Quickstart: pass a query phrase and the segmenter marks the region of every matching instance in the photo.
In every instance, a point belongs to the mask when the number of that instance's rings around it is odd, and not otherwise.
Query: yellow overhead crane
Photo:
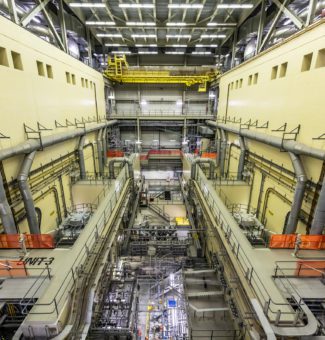
[[[176,70],[159,70],[148,69],[145,67],[140,67],[135,70],[130,69],[125,55],[115,55],[108,58],[107,68],[104,72],[104,76],[113,82],[124,83],[163,84],[185,84],[187,87],[195,84],[199,84],[198,91],[201,92],[206,92],[207,88],[207,83],[213,82],[219,74],[219,70],[213,68],[206,71],[197,72],[182,70],[179,68]]]

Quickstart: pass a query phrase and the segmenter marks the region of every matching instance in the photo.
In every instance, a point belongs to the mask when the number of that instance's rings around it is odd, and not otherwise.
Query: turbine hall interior
[[[320,340],[325,338],[325,0],[0,0],[0,340]]]

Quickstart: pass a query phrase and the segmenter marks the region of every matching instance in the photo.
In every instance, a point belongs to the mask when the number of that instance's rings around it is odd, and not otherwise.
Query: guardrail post
[[[48,265],[47,263],[46,266],[46,267],[49,280],[51,279],[50,270],[49,266]]]
[[[267,316],[268,311],[270,303],[270,298],[269,300],[265,302],[263,310],[264,314]]]
[[[73,280],[75,283],[75,278],[73,268],[72,266],[71,271]]]
[[[281,310],[278,310],[277,313],[275,323],[275,325],[278,325],[280,320],[281,314]]]
[[[59,314],[58,307],[56,300],[56,298],[54,298],[54,301],[55,309],[58,317]]]

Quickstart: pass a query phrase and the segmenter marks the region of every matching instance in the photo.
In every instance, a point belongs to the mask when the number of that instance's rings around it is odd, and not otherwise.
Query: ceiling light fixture
[[[143,54],[141,55],[148,54],[158,54],[158,52],[156,51],[138,51],[138,54]]]
[[[106,5],[103,3],[78,3],[73,2],[69,3],[70,8],[71,7],[75,7],[90,8],[105,8]]]
[[[205,34],[201,35],[201,38],[224,38],[227,36],[224,34]]]
[[[219,4],[218,3],[217,8],[230,9],[249,9],[254,7],[254,5],[252,4]]]
[[[166,45],[166,47],[174,47],[178,48],[187,47],[187,45],[185,44],[181,45],[183,44],[174,44],[170,45]]]
[[[85,21],[86,25],[101,26],[114,26],[115,24],[115,22],[111,21]]]
[[[118,34],[104,33],[99,33],[95,35],[98,37],[103,37],[118,38],[122,38],[122,34]]]
[[[156,26],[156,23],[154,22],[126,22],[126,25],[129,26]]]
[[[190,9],[199,9],[204,7],[204,5],[202,4],[168,4],[168,8],[173,8]]]
[[[135,44],[135,47],[157,47],[157,44]]]
[[[134,38],[157,38],[156,34],[132,34],[131,37]]]
[[[179,34],[168,34],[167,33],[166,38],[187,38],[185,39],[191,38],[191,35],[189,35],[183,34],[185,35]]]
[[[116,43],[106,43],[105,46],[110,47],[115,47],[126,46],[128,45],[123,45]]]
[[[153,8],[155,7],[154,4],[119,4],[119,7],[122,8]]]
[[[176,55],[186,54],[185,53],[185,51],[165,51],[165,54]]]
[[[237,23],[222,23],[210,22],[206,25],[208,26],[212,26],[217,27],[215,26],[226,27],[236,27],[237,25]]]
[[[206,47],[215,48],[219,46],[216,44],[206,45],[202,44],[198,44],[194,46],[197,47]]]
[[[192,54],[197,55],[210,55],[211,53],[211,51],[193,51]]]
[[[187,23],[183,22],[169,22],[165,25],[170,26],[184,26],[188,25]]]

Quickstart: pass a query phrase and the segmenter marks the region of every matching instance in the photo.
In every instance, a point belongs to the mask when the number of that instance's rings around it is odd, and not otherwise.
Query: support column
[[[231,67],[232,69],[235,65],[235,58],[236,48],[238,32],[238,31],[237,27],[234,31],[233,37],[232,54],[231,63]]]
[[[18,18],[16,7],[15,0],[7,0],[9,12],[11,19],[14,23],[19,24],[19,16]]]
[[[59,4],[58,2],[59,8],[59,18],[60,22],[61,36],[62,42],[65,48],[66,53],[70,54],[69,53],[68,42],[67,38],[67,34],[65,20],[64,15],[63,0],[59,0]]]
[[[87,49],[88,50],[87,52],[88,54],[89,66],[93,67],[92,52],[91,37],[89,28],[87,26],[86,28],[86,32],[87,44]],[[106,62],[106,61],[104,53],[103,52],[104,62]]]

